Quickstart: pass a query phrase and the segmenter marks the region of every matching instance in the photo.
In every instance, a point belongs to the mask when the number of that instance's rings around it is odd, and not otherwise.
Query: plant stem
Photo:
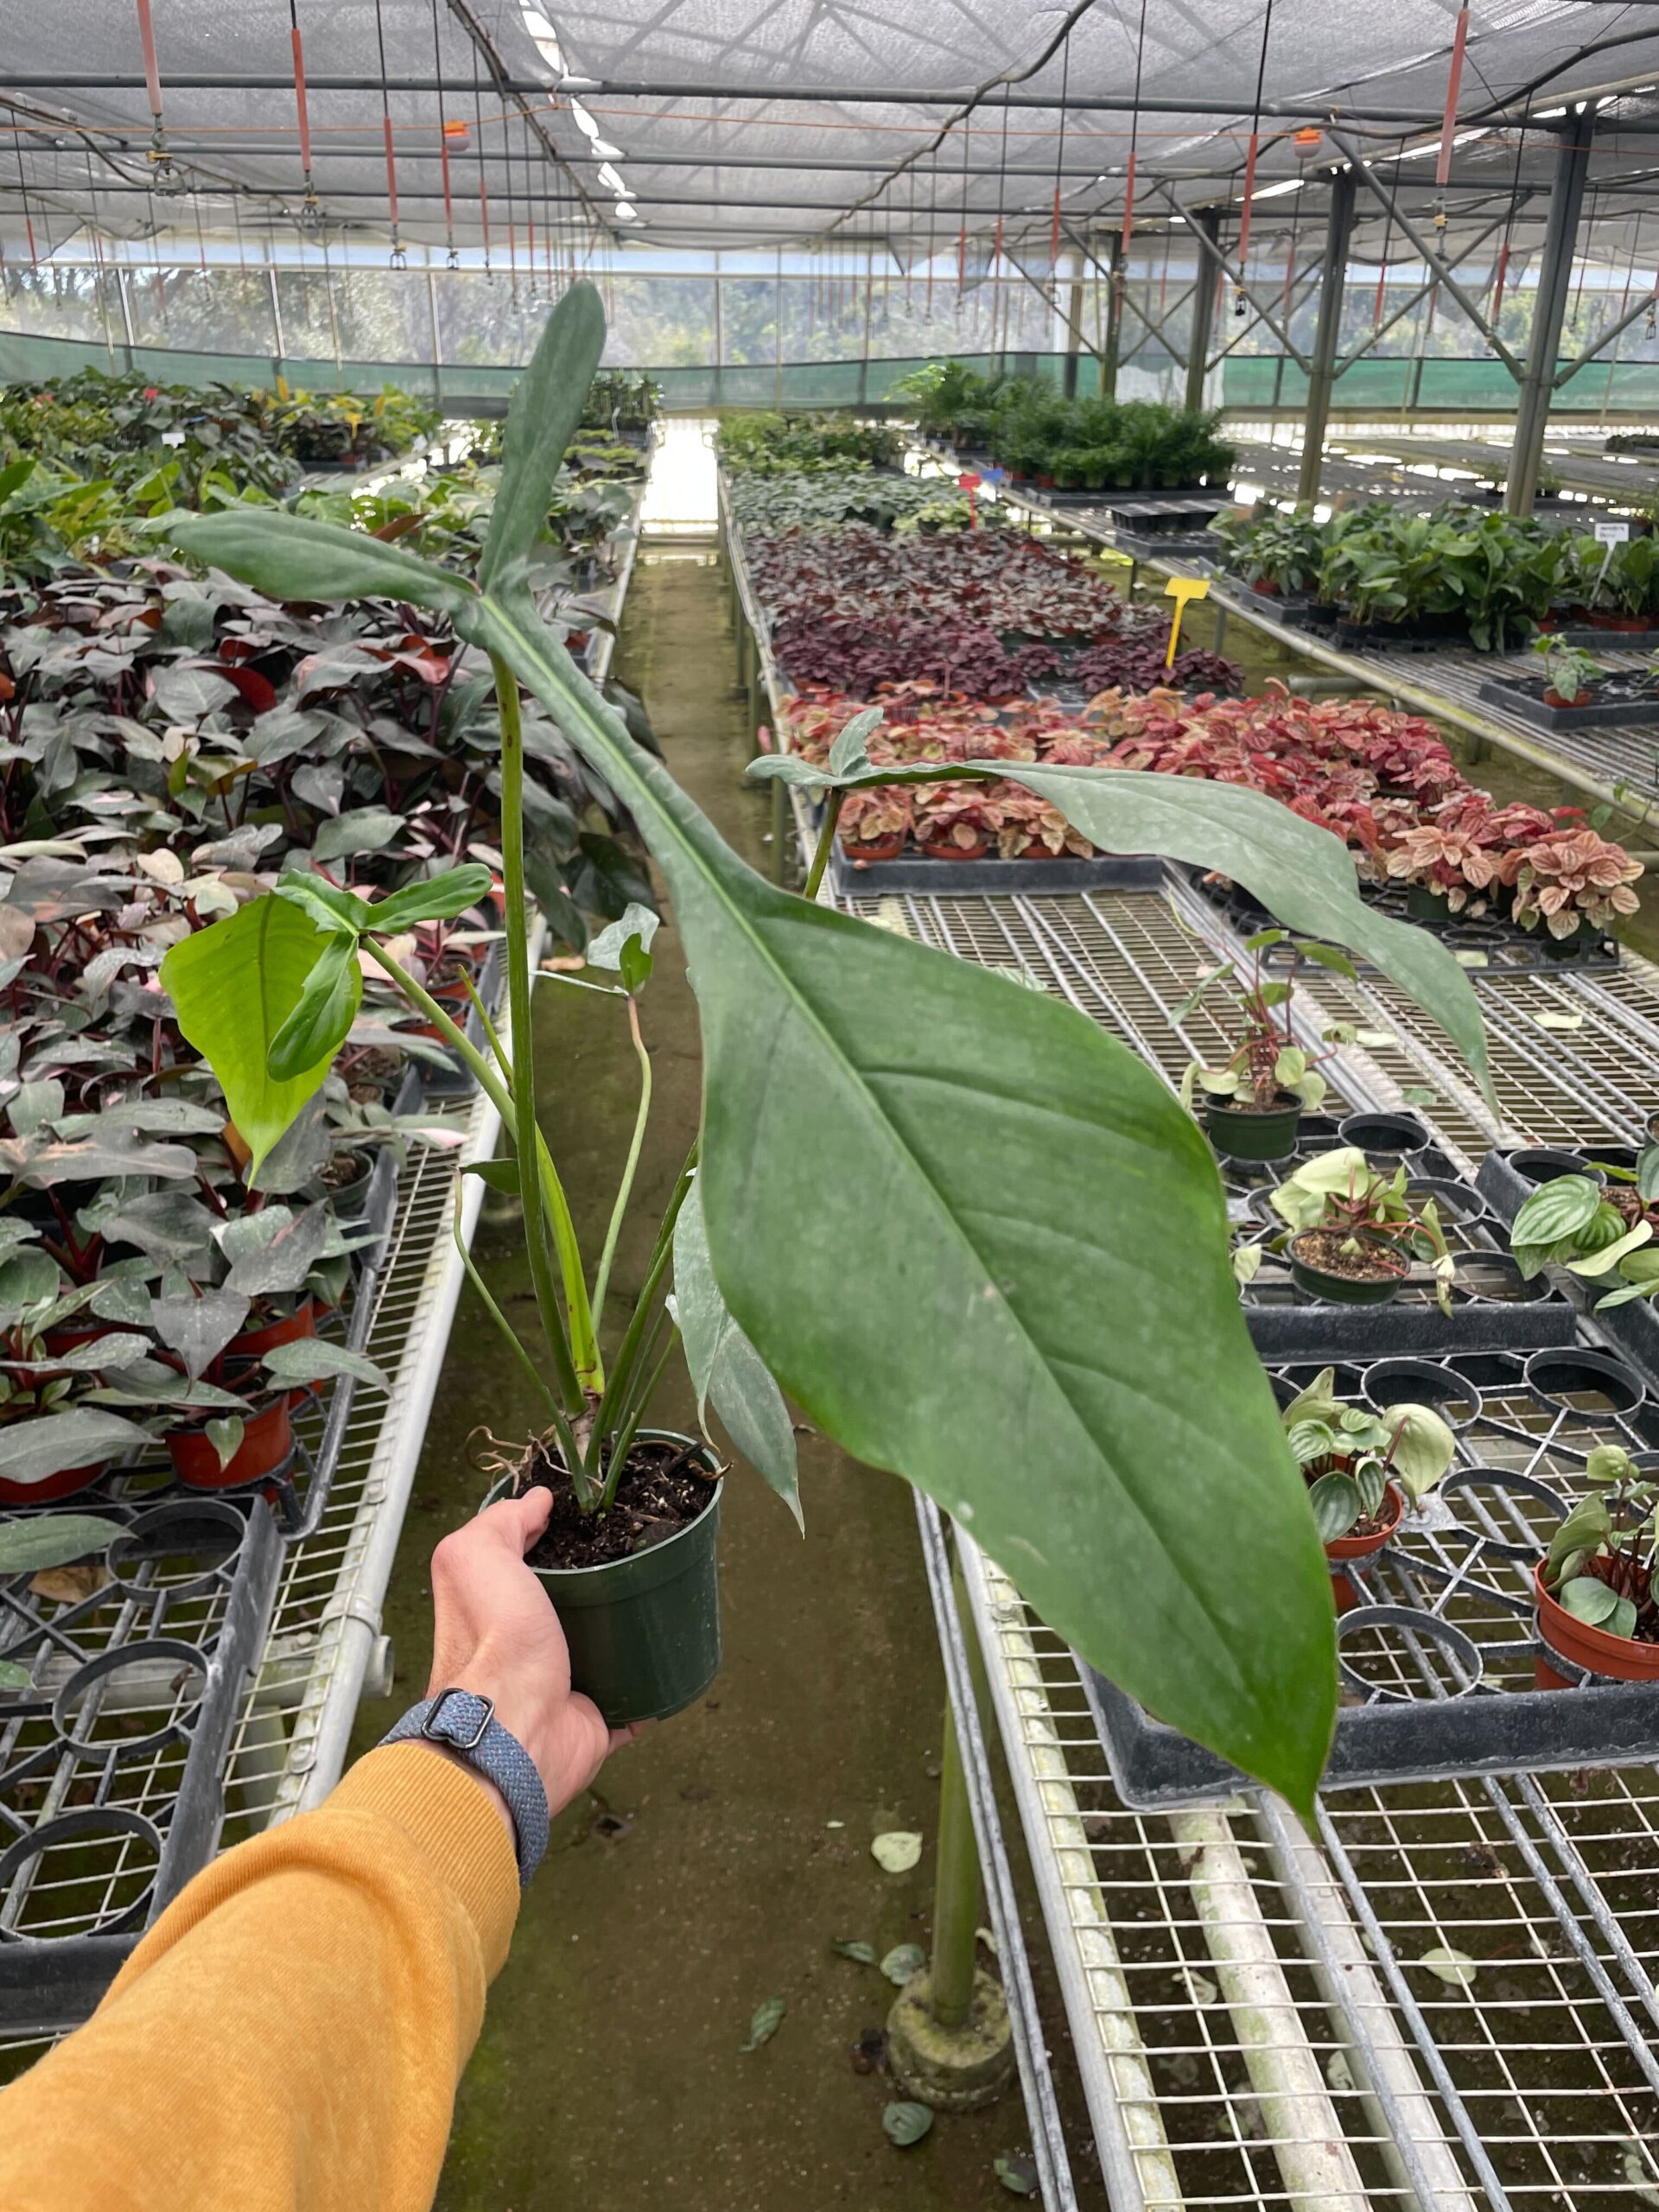
[[[948,1696],[944,1712],[932,1923],[933,1944],[929,1981],[931,2016],[945,2030],[962,2029],[969,2016],[974,1992],[976,1934],[982,1897],[982,1878],[954,1713]]]
[[[640,1067],[640,1094],[631,1145],[609,1222],[593,1295],[593,1312],[602,1320],[607,1287],[618,1241],[639,1162],[652,1099],[652,1073],[650,1058],[641,1037],[637,1000],[631,994],[626,1003],[632,1042]]]
[[[591,1494],[591,1485],[580,1464],[570,1425],[556,1398],[546,1385],[528,1351],[493,1298],[461,1236],[460,1210],[457,1206],[453,1223],[454,1240],[470,1281],[519,1363],[546,1404],[581,1503],[586,1507]]]
[[[537,1127],[537,1156],[543,1204],[551,1224],[570,1326],[575,1371],[579,1379],[577,1403],[582,1389],[602,1392],[604,1381],[591,1305],[588,1300],[581,1251],[567,1198],[544,1136]],[[467,987],[489,1043],[509,1084],[512,1082],[512,1070],[493,1024],[469,977]]]
[[[524,747],[518,678],[499,655],[491,654],[502,737],[501,803],[504,892],[511,1025],[514,1040],[513,1140],[519,1162],[526,1244],[532,1283],[550,1350],[564,1337],[549,1255],[539,1166],[539,1127],[536,1110],[534,1053],[524,867]],[[584,1391],[593,1384],[593,1346],[573,1341],[569,1346],[578,1384]],[[573,1338],[576,1316],[571,1315]]]
[[[372,937],[363,935],[359,944],[459,1053],[478,1079],[510,1134],[515,1130],[515,1109],[512,1090],[504,1084],[490,1060],[480,1053],[438,1001],[392,959]],[[551,1309],[553,1329],[547,1334],[561,1391],[571,1407],[581,1405],[584,1395],[572,1361],[569,1343],[556,1305]],[[549,1309],[541,1307],[537,1300],[545,1329]],[[520,1167],[521,1192],[525,1179]],[[542,1262],[545,1270],[544,1239]]]
[[[809,902],[815,899],[827,866],[845,792],[832,787],[825,794],[824,814],[814,854],[801,896]]]

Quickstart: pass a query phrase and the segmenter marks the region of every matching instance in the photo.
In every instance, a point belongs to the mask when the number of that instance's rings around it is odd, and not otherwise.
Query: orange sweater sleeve
[[[194,1879],[143,1939],[90,2020],[0,2094],[0,2206],[11,2212],[429,2212],[444,2156],[456,2084],[481,2027],[486,1988],[505,1958],[520,1894],[511,1839],[493,1802],[464,1768],[416,1745],[376,1749],[353,1769],[322,1806],[229,1852]]]

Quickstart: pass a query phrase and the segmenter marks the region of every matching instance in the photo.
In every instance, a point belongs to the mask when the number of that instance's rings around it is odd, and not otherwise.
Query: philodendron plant
[[[542,1342],[524,1353],[577,1498],[596,1508],[671,1339],[657,1305],[673,1266],[691,1368],[742,1446],[780,1479],[764,1432],[782,1423],[779,1385],[849,1452],[925,1488],[1004,1566],[1050,1624],[1154,1712],[1307,1808],[1327,1751],[1337,1686],[1325,1563],[1228,1273],[1224,1199],[1208,1147],[1157,1075],[1116,1039],[1043,995],[772,886],[744,864],[582,676],[541,620],[525,577],[553,480],[605,340],[598,294],[576,284],[553,314],[510,411],[501,486],[475,584],[370,538],[276,512],[222,513],[176,526],[186,550],[289,601],[377,594],[439,609],[491,664],[502,710],[502,847],[512,1034],[480,1052],[385,950],[385,939],[423,917],[464,911],[485,887],[455,869],[371,906],[302,874],[172,950],[162,972],[187,1036],[213,1064],[238,1128],[257,1158],[321,1082],[358,1005],[359,954],[380,967],[471,1065],[501,1110],[513,1158],[496,1171],[519,1192]],[[521,683],[630,810],[664,880],[702,1018],[703,1100],[698,1145],[659,1224],[644,1284],[607,1355],[558,1173],[537,1122],[523,847]],[[1341,844],[1256,792],[1171,777],[997,762],[995,772],[1047,797],[1103,850],[1163,850],[1235,875],[1299,931],[1359,946],[1411,989],[1484,1074],[1480,1020],[1468,981],[1440,947],[1363,906]],[[906,780],[846,748],[820,783],[839,790]],[[631,1007],[650,955],[639,930],[614,951]],[[1020,1203],[994,1202],[1013,1172]]]

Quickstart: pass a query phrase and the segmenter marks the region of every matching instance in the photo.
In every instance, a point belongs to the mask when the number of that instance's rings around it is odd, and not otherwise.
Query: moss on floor
[[[724,2212],[818,2212],[827,2207],[988,2208],[1007,2202],[992,2160],[1027,2139],[1019,2097],[978,2116],[943,2118],[918,2147],[896,2152],[880,2131],[886,2080],[855,2073],[849,2052],[863,2030],[881,2024],[894,1991],[875,1971],[834,1955],[832,1938],[926,1943],[931,1857],[908,1875],[885,1874],[869,1854],[871,1837],[893,1827],[931,1831],[944,1688],[908,1491],[810,1436],[802,1438],[806,1540],[756,1478],[741,1472],[728,1488],[721,1541],[726,1665],[709,1699],[610,1763],[594,1795],[556,1822],[550,1859],[530,1894],[461,2097],[438,2203],[444,2212],[634,2212],[649,2200],[718,2204]],[[709,556],[688,548],[641,561],[628,605],[620,671],[644,694],[674,772],[743,855],[764,866],[770,803],[740,782],[748,748],[725,597]],[[399,1662],[395,1696],[361,1708],[354,1749],[365,1749],[423,1688],[429,1638],[429,1552],[474,1509],[481,1486],[463,1456],[475,1424],[521,1433],[534,1411],[471,1293],[463,1294],[385,1611]],[[585,1234],[597,1249],[635,1105],[633,1061],[613,1002],[546,987],[540,994],[537,1046],[544,1122]],[[700,1064],[695,1014],[676,936],[665,931],[644,1007],[658,1099],[640,1182],[646,1203],[618,1257],[620,1284],[637,1282],[648,1241],[649,1206],[664,1198],[696,1128]],[[512,1225],[486,1217],[476,1249],[511,1311],[534,1322]],[[754,2007],[776,1996],[788,2006],[776,2037],[753,2053],[741,2050]],[[664,1420],[690,1424],[683,1372],[664,1395]]]

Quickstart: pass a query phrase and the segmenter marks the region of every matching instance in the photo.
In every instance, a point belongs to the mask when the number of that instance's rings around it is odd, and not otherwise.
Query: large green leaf
[[[254,584],[274,598],[289,601],[321,601],[374,596],[406,600],[445,611],[474,596],[469,584],[367,534],[328,523],[304,519],[281,511],[234,507],[168,524],[168,535],[194,556]]]
[[[702,1418],[710,1400],[739,1451],[784,1499],[803,1529],[794,1427],[776,1381],[728,1308],[710,1263],[698,1184],[694,1182],[677,1218],[673,1243],[675,1312]]]
[[[266,1063],[273,1043],[301,1000],[309,975],[332,939],[288,899],[266,894],[171,948],[162,964],[161,978],[172,998],[185,1039],[208,1059],[224,1090],[231,1118],[251,1151],[252,1173],[327,1075],[331,1052],[287,1079],[273,1078]],[[356,1007],[362,986],[354,964],[341,985]]]
[[[505,430],[503,469],[478,572],[480,585],[487,590],[518,571],[546,526],[554,480],[582,416],[589,385],[604,349],[606,327],[601,296],[590,283],[572,284],[550,317],[531,364],[513,391]]]
[[[1293,931],[1349,946],[1402,985],[1457,1045],[1491,1098],[1485,1040],[1477,996],[1468,977],[1447,950],[1429,931],[1389,918],[1360,899],[1352,859],[1338,836],[1302,819],[1278,799],[1243,786],[1141,771],[998,762],[996,772],[1048,799],[1100,850],[1113,853],[1152,852],[1226,874],[1253,894]]]
[[[124,1418],[90,1406],[80,1406],[0,1427],[0,1477],[10,1482],[32,1484],[73,1468],[105,1465],[147,1440],[147,1431]]]
[[[815,1421],[862,1459],[904,1473],[958,1517],[1058,1631],[1154,1711],[1307,1807],[1327,1749],[1335,1699],[1332,1613],[1325,1565],[1229,1273],[1224,1201],[1213,1158],[1197,1128],[1151,1069],[1080,1014],[971,965],[779,891],[741,862],[660,766],[637,747],[518,594],[462,611],[463,632],[506,659],[629,804],[670,886],[702,1015],[705,1095],[701,1196],[715,1271],[731,1311],[772,1373]]]
[[[0,1575],[38,1571],[67,1564],[102,1550],[125,1532],[124,1524],[102,1517],[76,1514],[57,1514],[7,1522],[0,1528]]]

